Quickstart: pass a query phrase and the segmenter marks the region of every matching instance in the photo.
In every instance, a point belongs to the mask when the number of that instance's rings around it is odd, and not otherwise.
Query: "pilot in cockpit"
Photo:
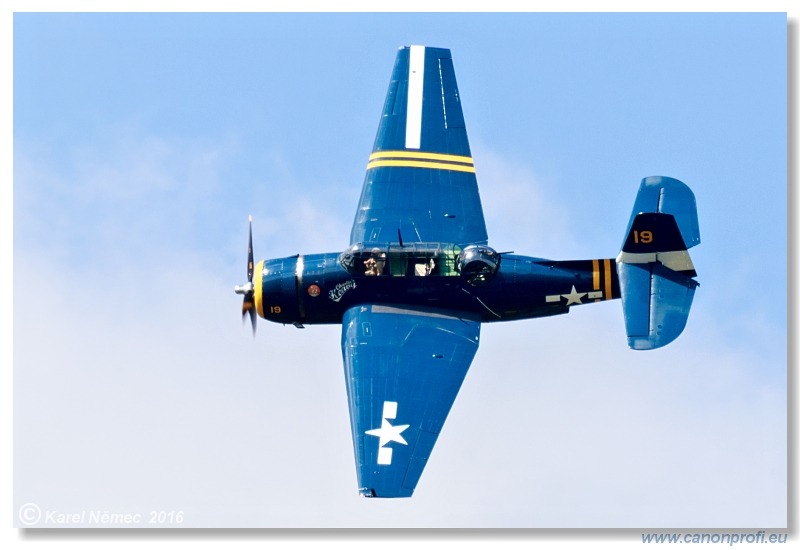
[[[382,274],[385,263],[385,258],[379,249],[373,249],[371,257],[364,261],[365,271],[365,275],[370,276],[378,276]]]
[[[436,267],[435,261],[432,257],[427,263],[419,263],[414,266],[414,275],[419,276],[426,276],[431,275],[434,271]]]

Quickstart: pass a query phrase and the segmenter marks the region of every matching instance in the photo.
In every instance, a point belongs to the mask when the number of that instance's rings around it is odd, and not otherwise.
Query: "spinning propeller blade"
[[[242,309],[242,320],[249,314],[253,333],[255,336],[257,322],[254,298],[254,288],[253,284],[254,264],[252,237],[252,216],[249,216],[249,237],[248,248],[247,271],[247,284],[240,286],[236,286],[234,290],[238,294],[244,294]]]

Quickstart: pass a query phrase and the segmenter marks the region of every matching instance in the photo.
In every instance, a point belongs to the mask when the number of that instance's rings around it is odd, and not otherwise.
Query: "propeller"
[[[250,215],[248,220],[249,222],[249,237],[248,248],[247,271],[247,283],[243,285],[236,285],[234,289],[235,293],[243,295],[242,314],[243,323],[246,316],[249,314],[253,333],[255,337],[257,319],[254,298],[254,287],[253,283],[254,265],[252,234],[252,215]]]

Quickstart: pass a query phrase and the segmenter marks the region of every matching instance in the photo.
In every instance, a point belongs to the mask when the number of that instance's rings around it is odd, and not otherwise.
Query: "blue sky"
[[[786,524],[787,139],[785,15],[771,14],[17,14],[14,19],[14,343],[15,507],[32,501],[45,510],[185,511],[185,526],[522,527],[780,527]],[[378,503],[357,497],[337,326],[297,329],[261,323],[255,342],[239,321],[240,300],[231,289],[244,281],[247,214],[254,214],[254,250],[259,258],[345,249],[396,50],[407,43],[449,47],[453,56],[492,246],[556,260],[616,256],[640,179],[652,175],[671,175],[691,185],[697,197],[702,244],[691,251],[701,282],[685,334],[664,350],[643,354],[627,350],[619,301],[580,309],[559,318],[485,326],[480,349],[413,499]]]

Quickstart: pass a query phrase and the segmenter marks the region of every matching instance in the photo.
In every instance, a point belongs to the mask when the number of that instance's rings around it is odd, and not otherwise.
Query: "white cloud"
[[[47,198],[50,188],[71,183],[39,176],[44,170],[22,169],[19,180],[27,185],[17,211],[26,217],[35,203],[47,214],[37,220],[44,241],[26,240],[15,252],[15,347],[18,498],[56,507],[137,508],[163,505],[185,508],[195,525],[371,525],[595,527],[712,526],[778,526],[785,510],[785,388],[773,377],[760,377],[761,368],[780,370],[780,354],[766,360],[746,347],[732,346],[728,330],[700,307],[685,334],[672,346],[650,354],[627,351],[619,303],[579,308],[568,316],[483,327],[483,344],[412,501],[367,506],[357,497],[337,327],[311,327],[302,331],[261,322],[255,342],[239,320],[239,301],[227,276],[244,264],[243,239],[241,257],[195,246],[175,246],[202,222],[203,197],[218,192],[212,151],[160,143],[151,154],[132,153],[127,162],[81,167],[82,180],[63,203]],[[540,191],[533,174],[489,154],[486,211],[507,210],[490,218],[499,235],[530,237],[531,249],[573,247],[567,216]],[[350,222],[324,198],[293,197],[274,209],[266,227],[256,225],[256,251],[267,255],[280,246],[345,241]],[[163,158],[177,160],[180,166],[211,166],[208,189],[177,190],[191,180],[175,176]],[[64,263],[48,261],[61,248],[79,255],[81,237],[94,239],[98,252],[116,243],[117,251]],[[168,235],[173,208],[185,208],[180,238]],[[126,190],[139,179],[151,182],[147,190]],[[538,197],[534,206],[515,199],[517,193]],[[460,495],[443,511],[441,494]],[[766,337],[781,338],[765,325]],[[272,244],[287,232],[290,239]]]
[[[523,163],[519,163],[488,149],[480,149],[474,154],[480,160],[477,166],[479,185],[490,244],[499,250],[513,250],[517,253],[557,259],[567,259],[575,252],[576,244],[569,228],[569,211],[557,203],[547,191],[548,187],[532,169]]]
[[[413,500],[393,502],[365,501],[357,493],[337,326],[301,330],[261,323],[255,342],[239,318],[240,298],[231,291],[244,272],[245,208],[256,206],[255,245],[257,257],[337,250],[346,244],[354,209],[341,210],[340,188],[311,185],[287,174],[248,193],[238,227],[238,208],[224,177],[236,156],[235,148],[145,139],[123,148],[119,139],[61,170],[28,160],[24,150],[17,152],[15,295],[16,498],[69,511],[76,508],[148,509],[154,506],[187,510],[187,524],[229,526],[454,526],[572,527],[779,526],[786,509],[785,355],[736,338],[749,324],[720,319],[710,300],[698,299],[686,333],[672,346],[649,354],[627,351],[619,302],[577,309],[567,316],[484,327],[480,349]],[[571,231],[569,208],[558,205],[532,170],[489,151],[481,153],[480,182],[492,245],[557,259],[580,257],[583,245]],[[777,326],[751,318],[763,342],[786,342]],[[280,172],[280,156],[271,156],[268,165]]]
[[[189,252],[178,257],[181,268],[132,264],[127,272],[108,271],[111,288],[97,289],[86,271],[62,269],[55,278],[23,250],[16,257],[15,353],[17,412],[17,496],[53,507],[145,508],[158,505],[186,508],[188,521],[220,525],[384,525],[560,527],[778,526],[785,511],[785,388],[758,377],[759,356],[735,349],[700,326],[665,350],[639,353],[626,350],[619,302],[577,309],[565,317],[484,326],[481,347],[413,500],[372,504],[357,497],[337,327],[310,327],[303,331],[261,322],[255,342],[238,319],[239,300],[221,274]],[[460,495],[443,510],[440,495]]]

